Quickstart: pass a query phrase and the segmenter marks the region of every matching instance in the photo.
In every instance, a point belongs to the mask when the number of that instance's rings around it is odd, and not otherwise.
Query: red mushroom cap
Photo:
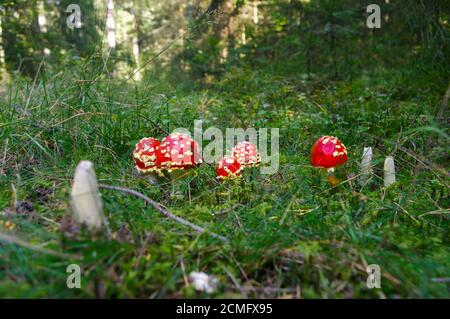
[[[323,136],[316,141],[311,150],[311,165],[316,166],[327,168],[331,168],[335,167],[344,163],[348,160],[346,148],[342,142],[335,137],[331,136]]]
[[[257,148],[253,143],[246,141],[242,141],[235,146],[232,150],[232,154],[237,160],[239,164],[245,167],[255,166],[259,165],[261,161],[261,157],[258,152]]]
[[[233,156],[225,156],[225,157],[218,161],[216,168],[216,174],[218,179],[230,179],[237,178],[241,176],[241,173],[244,168],[244,167],[240,165],[236,158]]]
[[[188,135],[183,133],[171,133],[162,140],[158,152],[158,165],[160,169],[166,169],[170,172],[176,169],[189,169],[197,166],[202,163],[201,154],[196,142]]]
[[[157,156],[159,145],[160,147],[160,143],[157,139],[150,137],[146,138],[142,138],[136,145],[133,151],[133,159],[135,163],[135,167],[139,172],[146,173],[152,172],[157,170],[158,154]]]

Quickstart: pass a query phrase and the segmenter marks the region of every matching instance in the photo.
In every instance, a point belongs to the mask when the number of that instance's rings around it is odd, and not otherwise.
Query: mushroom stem
[[[332,166],[332,168],[327,168],[327,179],[329,183],[333,186],[337,186],[335,185],[339,184],[339,180],[335,177],[335,170]]]
[[[387,156],[384,162],[384,186],[387,187],[395,183],[396,182],[395,165],[394,160],[392,156]]]
[[[359,179],[360,185],[363,186],[367,183],[373,172],[372,169],[372,158],[373,156],[372,147],[364,147],[363,152],[362,159],[360,165],[360,169],[361,175]]]
[[[181,169],[177,169],[175,170],[171,170],[171,171],[167,173],[171,188],[170,192],[170,196],[171,198],[175,198],[181,200],[185,197],[183,192],[180,189],[181,180],[189,177],[195,174],[194,170]],[[190,180],[188,183],[190,184]]]
[[[151,173],[150,173],[145,177],[147,177],[147,181],[152,185],[157,186],[160,184],[159,179],[159,175],[157,173],[153,172]]]
[[[74,180],[71,193],[71,204],[73,213],[75,218],[80,224],[84,224],[91,229],[100,229],[104,225],[106,220],[103,214],[103,204],[98,191],[98,184],[94,169],[94,164],[90,161],[81,161],[77,166],[74,176]]]

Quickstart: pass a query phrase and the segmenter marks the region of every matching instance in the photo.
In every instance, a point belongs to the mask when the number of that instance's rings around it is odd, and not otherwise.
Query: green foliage
[[[320,1],[267,1],[260,9],[265,15],[256,26],[246,19],[247,44],[228,43],[227,39],[214,37],[217,25],[209,23],[214,15],[205,15],[205,26],[195,25],[195,18],[182,20],[198,33],[185,39],[184,44],[148,65],[141,83],[115,76],[116,61],[104,61],[98,28],[88,34],[66,33],[64,45],[50,38],[55,26],[50,27],[45,39],[32,36],[21,21],[8,17],[5,35],[9,70],[17,69],[17,56],[34,56],[23,74],[14,74],[0,98],[0,212],[0,231],[28,243],[32,247],[0,242],[0,296],[30,298],[111,297],[301,297],[306,298],[449,297],[448,284],[435,278],[447,278],[450,266],[449,247],[448,127],[437,117],[448,82],[448,6],[432,1],[408,1],[408,7],[397,1],[382,6],[393,17],[383,30],[369,31],[364,26],[365,16],[353,1]],[[164,137],[167,132],[182,126],[192,130],[194,120],[203,119],[203,127],[280,128],[280,174],[261,175],[258,168],[247,170],[242,180],[218,184],[212,166],[202,165],[194,176],[174,182],[182,198],[171,197],[168,182],[156,186],[145,178],[133,176],[130,155],[134,145],[142,136]],[[69,200],[75,164],[84,159],[92,160],[101,183],[126,186],[140,191],[182,217],[229,238],[229,245],[168,220],[138,199],[102,189],[105,213],[113,235],[72,229]],[[348,148],[350,161],[335,172],[342,183],[333,188],[327,184],[324,172],[311,168],[308,154],[315,139],[326,134],[338,136]],[[190,271],[204,271],[217,277],[221,283],[217,292],[210,296],[198,293],[184,282]],[[362,187],[355,178],[364,146],[374,148],[374,176]],[[144,21],[140,32],[163,25],[177,7],[177,1],[152,6],[157,19]],[[387,189],[383,187],[383,162],[386,155],[395,156],[398,182]],[[380,264],[382,272],[382,289],[366,289],[366,264]],[[66,266],[75,262],[82,267],[82,289],[66,288]],[[41,46],[41,40],[67,52],[44,61],[34,84],[41,57],[33,55]],[[7,8],[31,17],[34,8],[13,0]],[[143,39],[145,62],[161,50],[149,49],[152,35]],[[426,16],[418,25],[412,22],[426,10]],[[128,57],[123,48],[110,57]],[[229,48],[226,60],[221,55],[225,47]],[[239,1],[241,11],[248,2]],[[6,222],[16,226],[6,230]],[[166,59],[175,65],[165,66]],[[121,12],[132,9],[124,5]]]
[[[18,80],[10,86],[7,99],[2,102],[1,123],[1,140],[6,152],[0,205],[6,209],[11,206],[11,183],[17,190],[18,200],[32,203],[37,217],[30,219],[26,216],[1,217],[17,225],[12,234],[40,246],[70,254],[83,268],[83,285],[81,290],[65,289],[67,260],[50,256],[15,245],[0,246],[1,295],[12,297],[99,297],[198,296],[190,288],[184,287],[183,275],[194,270],[204,270],[217,276],[223,282],[215,297],[235,296],[241,292],[232,288],[226,268],[248,289],[248,296],[283,296],[283,288],[300,289],[301,297],[376,297],[378,292],[365,289],[365,263],[380,263],[384,274],[381,293],[389,297],[449,297],[446,284],[433,282],[433,278],[445,277],[448,266],[448,219],[442,209],[448,206],[448,178],[434,170],[430,170],[402,151],[399,146],[420,154],[427,153],[430,138],[433,151],[426,154],[428,160],[444,166],[448,143],[445,130],[431,121],[439,98],[438,92],[404,97],[398,95],[398,81],[408,87],[401,73],[385,72],[370,79],[347,82],[311,91],[309,82],[237,67],[207,90],[185,91],[163,85],[154,86],[151,91],[139,86],[116,87],[112,81],[74,82],[79,73],[65,74],[66,81],[43,72],[42,81],[31,98],[27,116],[10,106],[17,105],[23,110],[28,98],[26,82]],[[216,184],[213,169],[204,166],[197,175],[176,185],[185,195],[185,200],[174,200],[164,195],[164,189],[153,186],[146,180],[132,176],[129,154],[135,142],[142,136],[163,137],[160,129],[169,130],[192,123],[194,119],[203,119],[206,125],[221,127],[281,127],[281,175],[263,176],[255,169],[240,183]],[[83,232],[73,237],[61,233],[59,226],[70,213],[68,203],[70,184],[75,164],[82,159],[93,159],[98,177],[104,183],[125,185],[144,193],[168,207],[175,213],[228,237],[232,243],[227,247],[205,235],[199,236],[157,214],[138,200],[109,191],[102,191],[107,216],[116,239],[111,241],[101,234],[94,236]],[[315,138],[324,133],[337,135],[347,144],[351,161],[337,172],[341,181],[358,172],[358,162],[363,146],[373,145],[375,156],[375,174],[371,182],[362,189],[353,179],[331,189],[327,184],[323,173],[309,167],[308,151]],[[398,184],[387,190],[383,189],[381,180],[383,155],[395,155],[398,165]],[[262,292],[257,288],[274,287],[273,293]],[[422,215],[431,211],[441,212],[434,215]],[[50,195],[41,197],[44,189]]]

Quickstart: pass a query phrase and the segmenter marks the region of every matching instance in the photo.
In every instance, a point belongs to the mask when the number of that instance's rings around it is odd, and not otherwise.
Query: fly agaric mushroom
[[[138,171],[139,172],[144,174],[153,172],[158,171],[158,151],[160,143],[157,139],[150,137],[142,139],[137,143],[133,152],[133,159],[135,163],[135,166]]]
[[[216,168],[216,174],[218,179],[223,180],[232,179],[241,177],[241,173],[244,167],[240,165],[237,159],[233,156],[225,156],[225,157],[218,161]]]
[[[242,141],[235,146],[232,150],[232,156],[234,156],[239,164],[244,167],[251,167],[259,165],[261,161],[261,157],[258,152],[257,148],[253,143],[246,141]]]
[[[335,137],[331,136],[323,136],[316,141],[311,150],[311,163],[313,166],[320,167],[327,169],[328,177],[328,181],[333,185],[339,184],[337,180],[334,175],[334,169],[335,167],[345,163],[348,159],[347,152],[346,148],[342,142]]]
[[[172,133],[163,139],[159,147],[157,157],[157,166],[161,169],[165,169],[169,174],[174,170],[182,170],[194,168],[201,164],[202,162],[200,151],[196,143],[189,135],[182,133]]]
[[[160,171],[165,170],[171,178],[172,190],[171,196],[175,196],[180,198],[184,195],[180,195],[175,189],[175,186],[172,180],[184,177],[189,174],[184,170],[189,170],[196,167],[202,163],[201,153],[195,141],[187,134],[175,132],[165,137],[161,142],[160,146],[157,153],[157,166]]]

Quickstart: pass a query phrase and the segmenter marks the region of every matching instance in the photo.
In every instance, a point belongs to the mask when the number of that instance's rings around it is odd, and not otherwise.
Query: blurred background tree
[[[166,75],[174,79],[199,79],[207,82],[221,74],[225,69],[241,65],[256,67],[270,65],[276,71],[300,75],[310,78],[327,78],[331,80],[354,76],[370,69],[419,62],[425,72],[449,70],[450,5],[448,1],[428,0],[392,0],[376,1],[381,6],[382,28],[370,30],[366,25],[367,16],[366,7],[373,1],[359,0],[170,0],[166,1],[134,0],[119,1],[115,0],[11,0],[0,2],[0,65],[3,79],[7,73],[17,72],[26,76],[34,76],[43,57],[56,69],[76,59],[98,59],[103,71],[116,78],[125,78],[134,73],[134,80],[142,80],[145,76]],[[68,29],[66,8],[73,2],[81,7],[82,28]]]

